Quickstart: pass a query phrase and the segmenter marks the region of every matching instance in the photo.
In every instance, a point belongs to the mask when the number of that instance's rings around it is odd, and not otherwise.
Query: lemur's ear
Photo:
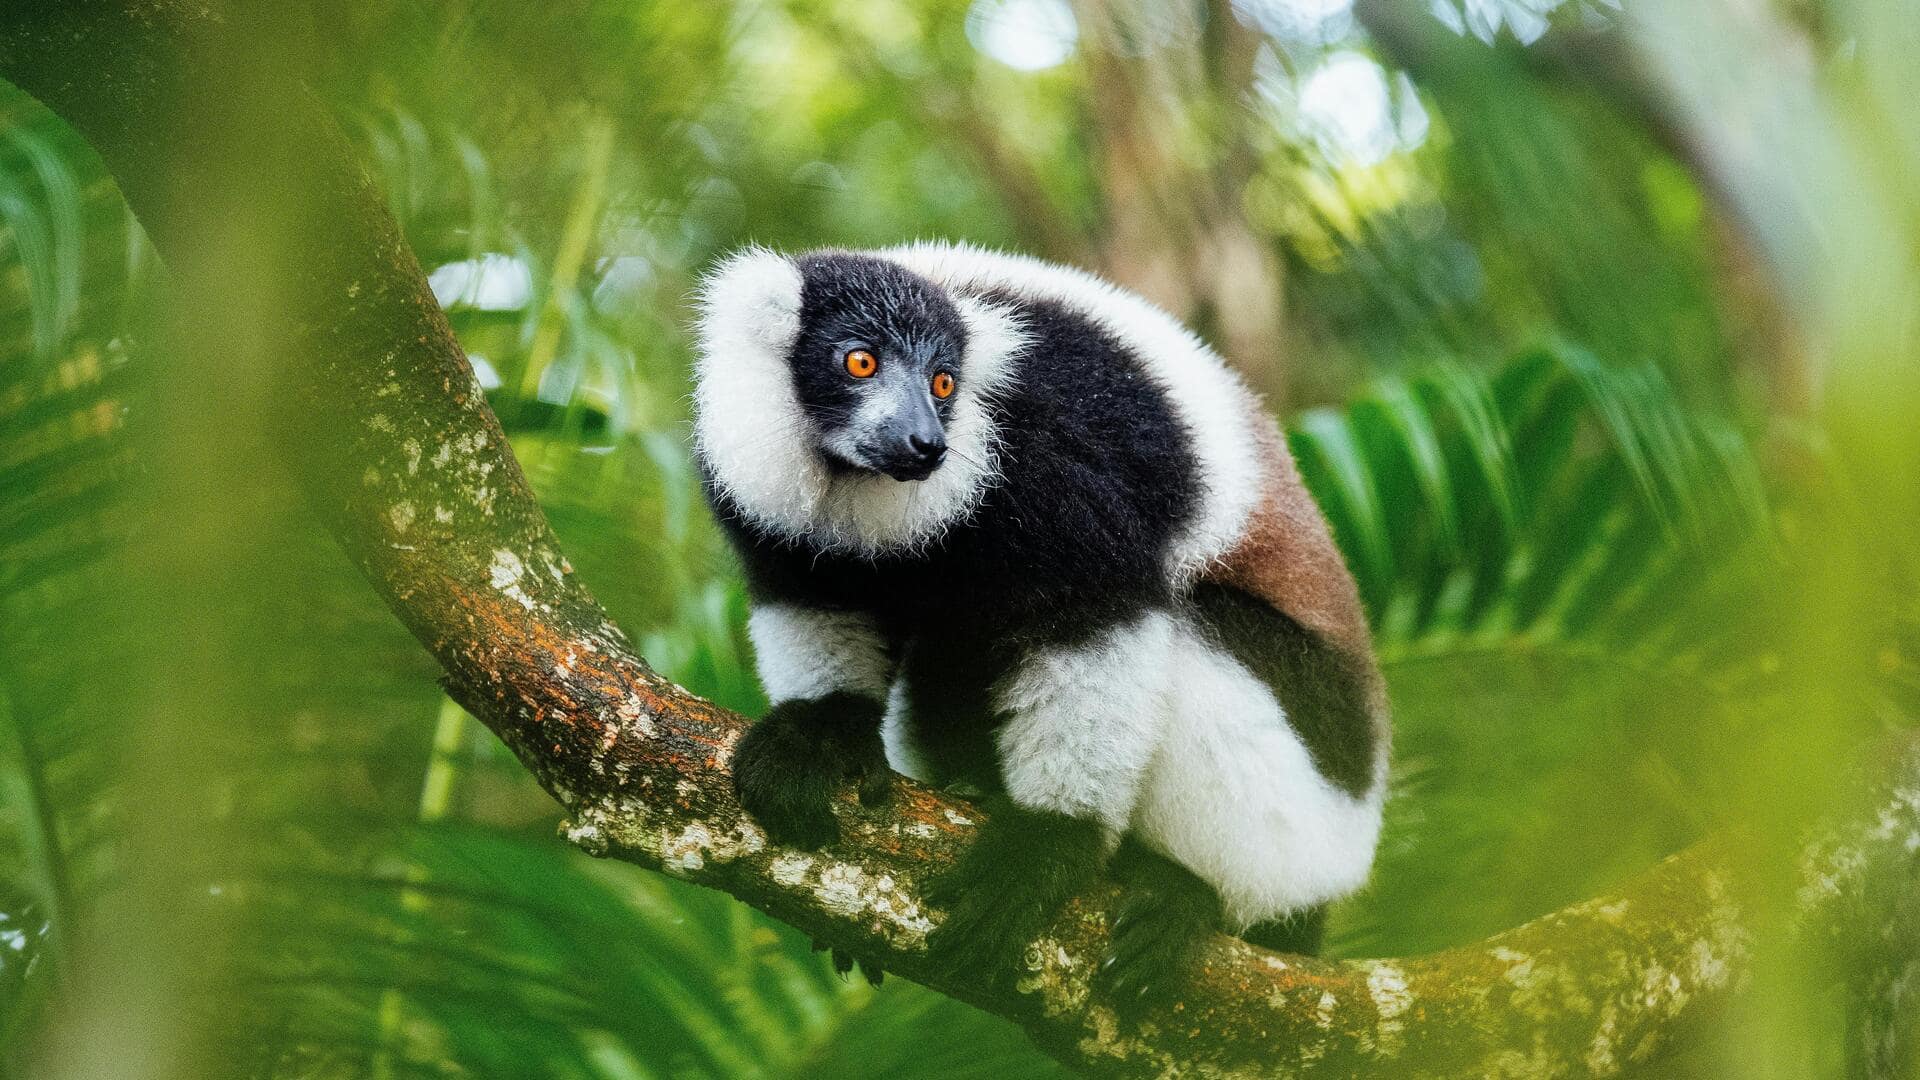
[[[701,330],[710,344],[717,344],[716,337],[728,333],[745,333],[757,345],[783,354],[792,344],[800,329],[801,277],[799,269],[791,259],[764,247],[750,246],[728,256],[707,275],[700,289]]]

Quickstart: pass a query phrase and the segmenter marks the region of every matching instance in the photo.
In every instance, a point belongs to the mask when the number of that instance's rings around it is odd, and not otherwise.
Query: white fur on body
[[[1010,797],[1025,806],[1103,823],[1116,837],[1127,828],[1148,763],[1160,741],[1169,715],[1171,671],[1166,661],[1173,638],[1173,617],[1157,611],[1109,631],[1080,647],[1039,650],[1027,656],[993,692],[994,708],[1010,716],[997,735],[1002,778]]]
[[[1023,341],[1016,314],[984,297],[992,293],[1057,302],[1094,319],[1138,357],[1171,403],[1195,451],[1202,488],[1199,511],[1169,554],[1168,575],[1182,589],[1241,542],[1266,481],[1251,427],[1259,413],[1251,393],[1212,350],[1149,302],[1078,270],[959,245],[925,243],[867,253],[893,260],[950,291],[971,336],[947,440],[955,453],[925,482],[904,484],[882,476],[836,477],[819,461],[793,390],[786,357],[799,331],[800,277],[791,260],[762,248],[743,251],[717,270],[704,290],[695,434],[700,452],[731,499],[759,526],[834,550],[870,554],[920,547],[970,515],[997,476],[999,443],[989,402],[1010,377]],[[1378,840],[1384,787],[1384,746],[1369,791],[1356,799],[1322,777],[1270,689],[1181,615],[1153,613],[1079,648],[1031,656],[995,689],[995,704],[1012,714],[998,736],[1004,779],[1015,801],[1129,831],[1216,887],[1235,930],[1336,899],[1364,885]],[[751,626],[763,681],[775,701],[844,689],[888,699],[882,734],[891,766],[912,777],[930,778],[911,737],[907,699],[870,624],[847,622],[848,616],[769,604],[756,609]]]
[[[1175,626],[1164,662],[1176,675],[1166,701],[1167,716],[1130,819],[1134,835],[1207,881],[1220,893],[1229,929],[1235,931],[1345,896],[1366,884],[1380,832],[1384,784],[1378,781],[1359,799],[1332,784],[1318,771],[1270,688],[1185,620]]]
[[[1125,831],[1193,872],[1220,892],[1229,929],[1237,931],[1345,896],[1365,884],[1378,841],[1384,797],[1384,754],[1371,789],[1357,799],[1322,776],[1269,686],[1182,616],[1155,612],[1075,649],[1048,650],[1027,658],[995,692],[995,706],[1013,713],[998,735],[1006,793],[1021,805],[1101,822],[1117,835]],[[907,776],[929,779],[907,722],[904,684],[895,684],[883,733],[890,765]]]
[[[887,697],[895,670],[885,641],[870,616],[854,611],[832,611],[787,604],[757,604],[749,619],[748,629],[762,686],[772,703],[823,697],[836,692],[849,692],[880,701]]]

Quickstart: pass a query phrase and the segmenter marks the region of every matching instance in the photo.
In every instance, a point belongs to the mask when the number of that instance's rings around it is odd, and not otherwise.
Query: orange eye
[[[931,385],[931,389],[934,396],[939,399],[946,399],[954,393],[956,386],[955,380],[950,373],[942,371],[934,376]]]
[[[859,348],[848,352],[845,357],[845,366],[849,374],[857,378],[865,379],[874,375],[877,369],[877,360],[871,352]]]

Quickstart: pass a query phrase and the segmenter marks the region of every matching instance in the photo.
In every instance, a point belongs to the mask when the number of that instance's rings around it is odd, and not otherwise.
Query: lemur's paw
[[[735,751],[732,768],[735,791],[742,804],[775,843],[816,849],[836,842],[840,832],[831,807],[835,786],[847,780],[858,780],[861,803],[870,807],[884,802],[892,786],[877,730],[879,705],[843,695],[779,704],[744,735]]]
[[[1160,856],[1135,849],[1123,854],[1116,867],[1129,885],[1114,922],[1108,951],[1094,975],[1093,990],[1124,1016],[1131,1017],[1177,1000],[1189,987],[1205,942],[1221,928],[1221,907],[1216,891],[1194,875]]]
[[[783,751],[763,750],[752,741],[753,732],[749,732],[736,752],[734,763],[734,785],[739,801],[775,844],[814,849],[832,844],[838,839],[839,829],[831,808],[831,778],[786,759]]]
[[[1130,1016],[1173,1002],[1190,986],[1203,943],[1217,930],[1217,923],[1189,917],[1186,913],[1175,913],[1151,903],[1141,904],[1129,899],[1115,923],[1109,949],[1094,976],[1093,989],[1122,1015]]]
[[[927,936],[928,955],[934,968],[952,977],[985,975],[993,987],[1009,987],[1025,969],[1027,949],[1046,927],[1052,913],[1030,884],[995,876],[996,880],[963,873],[965,863],[939,878],[928,891],[927,901],[946,910],[946,918]]]
[[[860,762],[855,773],[858,783],[858,795],[861,805],[870,809],[886,806],[892,799],[894,774],[885,759],[884,747],[877,747],[877,757],[865,758]]]
[[[878,988],[883,985],[886,972],[882,966],[873,960],[859,957],[839,948],[816,939],[812,943],[813,952],[828,951],[833,970],[844,979],[857,968],[861,975],[871,987]]]
[[[1026,970],[1028,948],[1047,928],[1064,901],[1093,882],[1106,858],[1106,843],[1100,826],[1059,815],[1022,809],[1002,800],[978,838],[956,865],[930,883],[924,899],[948,913],[928,937],[929,956],[936,968],[960,977],[985,971],[994,986],[1007,986]]]

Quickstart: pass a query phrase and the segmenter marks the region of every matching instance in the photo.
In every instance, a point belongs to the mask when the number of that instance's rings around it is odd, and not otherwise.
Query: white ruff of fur
[[[1188,436],[1198,460],[1198,478],[1203,487],[1200,510],[1170,551],[1168,571],[1177,585],[1185,586],[1238,543],[1265,487],[1262,462],[1247,449],[1253,444],[1253,422],[1263,412],[1253,394],[1219,356],[1170,315],[1139,296],[1082,271],[1021,256],[943,242],[922,242],[879,252],[956,293],[1002,290],[1015,296],[1056,301],[1095,321],[1128,347],[1167,396]]]
[[[882,476],[835,474],[815,449],[816,435],[797,398],[787,356],[800,329],[801,273],[790,259],[763,248],[750,248],[733,255],[710,275],[702,290],[695,394],[695,442],[721,488],[751,521],[779,535],[806,540],[827,549],[865,555],[922,548],[969,515],[998,476],[999,442],[992,400],[1011,373],[1014,357],[1026,342],[1011,312],[972,297],[952,296],[965,323],[969,338],[946,431],[949,456],[929,478],[915,483]]]

